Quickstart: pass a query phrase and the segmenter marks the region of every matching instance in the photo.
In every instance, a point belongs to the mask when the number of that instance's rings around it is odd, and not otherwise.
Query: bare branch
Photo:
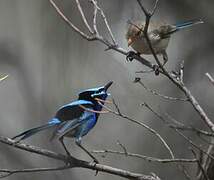
[[[205,151],[202,149],[197,145],[190,139],[187,137],[177,129],[175,128],[174,130],[188,142],[193,146],[201,151],[212,159],[214,159],[214,158],[213,156],[209,154]],[[144,103],[143,105],[149,109],[152,113],[162,121],[165,122],[167,122],[162,115],[153,110],[148,104]]]
[[[169,114],[165,112],[166,113],[164,113],[166,117],[174,123],[178,125],[174,125],[167,122],[164,122],[171,128],[175,128],[179,130],[185,130],[192,131],[199,135],[209,136],[214,137],[214,133],[205,131],[191,126],[186,125],[178,121],[169,115]]]
[[[4,178],[14,174],[23,173],[38,172],[54,171],[69,169],[71,167],[69,166],[61,166],[61,167],[45,168],[39,168],[23,169],[16,169],[12,170],[6,169],[0,169],[0,178]]]
[[[178,167],[179,169],[184,175],[187,180],[192,180],[192,178],[184,166],[180,165]],[[195,179],[194,178],[194,180],[195,180]]]
[[[180,64],[179,76],[181,77],[179,77],[182,83],[183,83],[183,79],[184,71],[184,62],[183,60]]]
[[[134,80],[135,83],[139,83],[144,89],[156,96],[158,96],[164,99],[168,100],[183,101],[188,101],[187,97],[186,99],[185,99],[173,97],[168,96],[164,95],[161,94],[149,88],[142,82],[140,78],[135,78],[135,82]]]
[[[137,74],[141,74],[140,73],[142,74],[145,73],[149,73],[154,72],[153,68],[152,70],[143,70],[134,72]]]
[[[189,97],[190,102],[195,110],[197,111],[201,118],[210,129],[214,132],[214,123],[209,118],[206,114],[205,112],[199,104],[195,98],[187,88],[183,85],[184,86],[180,86],[182,90],[185,94],[188,99]]]
[[[141,0],[137,0],[138,3],[142,11],[144,12],[145,16],[151,16],[147,10],[146,7],[145,9],[141,2]]]
[[[205,179],[205,180],[209,180],[209,178],[204,169],[199,160],[197,160],[197,162],[198,166],[202,173]],[[191,151],[195,158],[197,159],[197,157],[196,153],[192,148]]]
[[[54,7],[56,11],[65,22],[76,32],[85,39],[87,39],[89,41],[96,40],[96,38],[92,36],[90,36],[86,34],[83,32],[70,21],[63,13],[60,9],[55,3],[53,0],[49,0],[49,1],[53,7]]]
[[[81,15],[83,21],[90,33],[93,34],[93,32],[89,24],[88,23],[88,22],[83,11],[80,3],[79,0],[75,0],[79,11]]]
[[[95,0],[90,0],[100,13],[102,18],[103,18],[103,20],[109,33],[114,46],[116,46],[116,44],[117,44],[113,34],[109,25],[106,17],[102,9],[97,5],[97,1]]]
[[[132,173],[132,172],[120,169],[105,165],[99,164],[97,164],[93,162],[88,162],[78,159],[74,158],[73,156],[69,157],[68,157],[64,155],[60,154],[44,149],[42,149],[38,147],[29,145],[22,143],[15,143],[15,141],[10,139],[6,137],[0,136],[0,142],[7,145],[12,146],[19,149],[44,156],[54,159],[66,162],[67,163],[69,163],[70,168],[72,168],[76,167],[89,169],[116,175],[122,177],[129,179],[144,180],[160,180],[160,179],[155,177],[152,175],[147,175],[135,173]]]
[[[128,152],[118,151],[106,149],[104,150],[95,150],[91,151],[92,153],[101,154],[107,154],[105,153],[114,154],[123,155],[131,157],[133,157],[145,160],[149,162],[166,163],[194,163],[198,160],[196,159],[185,159],[181,158],[169,159],[163,159],[152,157],[147,156],[139,154],[132,153]]]
[[[210,159],[214,160],[214,156],[213,156],[209,154],[205,151],[202,149],[191,140],[190,138],[186,136],[178,130],[176,129],[174,130],[180,135],[188,142],[194,147],[199,150],[201,151],[208,156],[210,157],[208,158],[212,158]]]
[[[4,76],[0,77],[0,82],[4,80],[10,76],[8,75],[2,75]]]
[[[110,112],[118,116],[128,120],[129,121],[139,125],[145,128],[146,129],[158,138],[166,148],[168,151],[172,159],[173,157],[174,159],[174,155],[173,152],[169,146],[159,133],[147,125],[143,123],[133,119],[121,113],[121,112],[118,105],[114,102],[116,101],[113,101],[114,104],[117,110],[118,111],[114,111],[108,107],[100,103],[100,105],[101,105]]]
[[[152,15],[150,16],[153,16],[157,8],[157,7],[159,0],[156,0],[155,4],[153,8],[153,9],[150,14]]]
[[[214,85],[214,78],[208,73],[204,74],[207,76],[210,82]]]
[[[155,9],[156,11],[158,1],[157,0],[153,8],[153,12],[152,13],[148,12],[144,6],[142,5],[141,0],[137,0],[138,3],[145,16],[146,20],[143,31],[145,38],[149,47],[156,62],[162,71],[164,75],[165,73],[166,77],[168,73],[167,71],[162,65],[155,52],[153,47],[152,46],[151,42],[148,35],[148,30],[150,22],[151,17],[154,15]]]
[[[206,174],[207,174],[212,176],[213,172],[213,166],[214,168],[213,164],[214,160],[209,158],[209,156],[203,156],[203,160],[202,158],[203,163],[202,166],[204,170],[205,168]],[[207,150],[207,153],[213,155],[214,153],[213,154],[214,150],[214,144],[213,146],[214,142],[214,138],[211,138],[211,142]],[[203,174],[203,173],[201,173],[198,175],[199,179],[204,179],[202,178]]]
[[[127,156],[128,152],[127,154],[127,150],[125,146],[118,140],[117,139],[117,143],[123,150],[125,155]]]
[[[97,15],[98,9],[97,11],[97,6],[94,5],[94,9],[93,18],[93,27],[95,34],[97,34],[98,37],[99,35],[99,33],[97,27]],[[92,2],[92,1],[91,0],[91,2]]]

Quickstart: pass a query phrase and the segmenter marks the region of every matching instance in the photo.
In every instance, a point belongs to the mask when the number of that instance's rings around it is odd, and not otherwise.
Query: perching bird
[[[204,22],[201,20],[190,20],[192,21],[187,21],[182,23],[174,24],[173,25],[162,23],[150,22],[147,33],[150,40],[152,46],[156,54],[162,54],[163,56],[164,64],[167,62],[168,58],[166,51],[170,38],[171,34],[172,34],[184,28],[199,24]],[[128,28],[126,35],[128,46],[130,46],[139,54],[152,54],[151,49],[150,49],[143,32],[145,24],[145,22],[141,22],[137,21],[139,22],[128,22],[129,25]]]
[[[65,145],[63,141],[64,137],[70,137],[74,138],[77,145],[82,149],[97,163],[99,162],[96,159],[88,150],[84,148],[81,144],[82,137],[86,135],[95,125],[98,119],[100,113],[102,113],[103,104],[104,104],[109,94],[107,92],[108,88],[113,84],[112,80],[104,86],[83,91],[79,95],[78,100],[72,102],[63,106],[57,111],[55,115],[47,124],[34,128],[28,130],[12,138],[13,139],[20,138],[18,142],[27,138],[43,130],[48,129],[52,127],[56,127],[51,138],[52,139],[58,138],[62,144],[68,156],[71,156]]]

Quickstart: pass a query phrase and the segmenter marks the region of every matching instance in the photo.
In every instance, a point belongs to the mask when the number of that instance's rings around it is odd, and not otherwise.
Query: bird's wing
[[[169,38],[170,35],[178,30],[176,27],[177,26],[166,24],[165,25],[161,25],[158,29],[158,31],[160,35],[161,39]]]
[[[91,118],[95,118],[95,113],[91,112],[87,112],[85,111],[79,118],[65,121],[63,122],[58,126],[56,128],[51,139],[55,138],[59,138],[65,135],[70,132],[71,132],[75,129],[84,124],[87,120]]]
[[[59,109],[56,114],[55,117],[56,118],[63,122],[64,121],[66,121],[76,119],[78,118],[83,114],[84,110],[84,109],[79,106],[81,105],[87,108],[93,108],[93,103],[89,101],[82,100],[78,100],[73,102],[72,102],[63,106],[60,108]]]
[[[58,137],[59,138],[67,133],[67,132],[72,130],[73,129],[74,129],[80,125],[85,113],[84,114],[85,110],[79,106],[81,105],[89,109],[93,109],[93,103],[89,101],[82,100],[78,100],[73,102],[72,102],[61,107],[57,112],[54,118],[59,119],[61,122],[56,128],[52,135],[51,140],[54,138]]]
[[[74,119],[66,121],[65,121],[60,124],[60,125],[56,127],[55,131],[54,131],[50,140],[57,139],[58,137],[58,139],[63,136],[67,133],[69,132],[67,131],[72,131],[72,129],[74,129],[80,125],[80,122],[79,124],[78,119]]]
[[[153,45],[156,41],[157,42],[162,39],[158,30],[154,30],[150,32],[149,31],[148,35],[151,42]],[[153,41],[155,42],[152,42]]]

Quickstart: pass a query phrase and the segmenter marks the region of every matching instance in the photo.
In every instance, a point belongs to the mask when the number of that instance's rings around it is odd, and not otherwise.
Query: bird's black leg
[[[160,72],[159,70],[159,66],[157,65],[153,65],[153,69],[155,73],[155,75],[157,75],[158,76]]]
[[[126,59],[128,61],[132,61],[134,58],[134,56],[140,56],[140,54],[138,51],[137,53],[133,51],[129,51],[127,54]]]
[[[60,137],[59,141],[60,141],[62,145],[66,152],[67,156],[69,156],[70,158],[71,155],[67,148],[66,147],[63,140],[64,140],[64,139],[63,135],[62,137]]]
[[[163,66],[167,63],[168,59],[168,56],[165,50],[162,52],[162,53],[164,64],[163,62]]]
[[[80,140],[76,140],[76,144],[84,151],[91,157],[96,164],[95,165],[99,163],[99,161],[88,151],[85,147],[81,145],[81,141]],[[95,177],[98,173],[98,170],[96,170]]]
[[[161,53],[163,57],[163,61],[164,61],[162,65],[163,66],[167,63],[168,59],[168,56],[165,50],[161,52]],[[160,71],[159,73],[159,68],[161,68],[157,65],[154,65],[153,68],[154,72],[155,70],[155,75],[159,75]]]
[[[84,151],[94,160],[94,162],[98,164],[100,162],[87,150],[84,146],[83,147],[79,141],[76,141],[76,144]]]

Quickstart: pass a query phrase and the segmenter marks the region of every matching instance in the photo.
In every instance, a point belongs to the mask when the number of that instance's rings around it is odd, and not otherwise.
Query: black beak
[[[107,83],[104,87],[105,91],[107,91],[109,87],[113,84],[113,81],[111,81]]]

